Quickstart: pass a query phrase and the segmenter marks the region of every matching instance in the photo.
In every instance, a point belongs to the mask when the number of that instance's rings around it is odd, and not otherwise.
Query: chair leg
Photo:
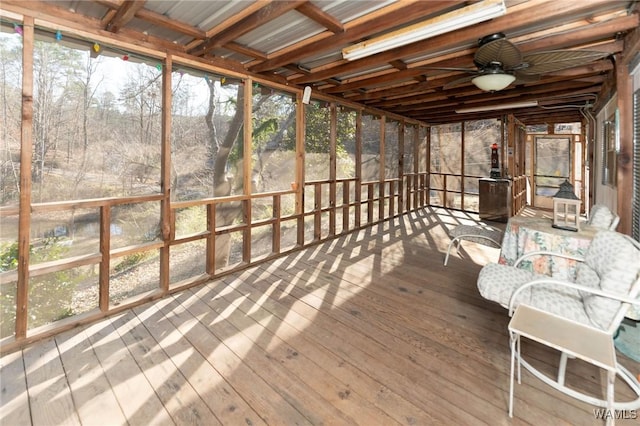
[[[457,243],[459,244],[458,240],[455,238],[451,240],[448,246],[448,247],[444,262],[444,266],[447,266],[448,261],[452,247],[456,242]],[[458,245],[456,243],[456,248],[458,249]]]
[[[609,414],[613,413],[614,407],[614,384],[616,375],[615,371],[607,370],[607,413]],[[615,415],[608,415],[606,425],[613,425],[615,422]]]
[[[514,384],[515,362],[516,355],[516,351],[520,352],[519,351],[519,335],[511,332],[510,339],[511,356],[510,363],[510,380],[509,403],[509,417],[513,418]],[[518,374],[519,372],[519,355],[518,357]],[[517,379],[520,381],[520,378]]]
[[[558,384],[564,387],[566,368],[567,361],[568,355],[564,352],[562,352],[559,364],[558,373],[558,380],[557,378]]]
[[[521,347],[520,338],[518,334],[517,347],[517,362],[518,360],[517,367],[517,372],[518,384],[521,384]]]

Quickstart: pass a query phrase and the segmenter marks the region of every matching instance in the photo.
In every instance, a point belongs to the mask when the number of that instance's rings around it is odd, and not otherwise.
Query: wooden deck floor
[[[96,425],[199,424],[203,425],[318,424],[404,425],[603,424],[594,417],[593,408],[558,393],[523,371],[523,383],[515,388],[515,418],[507,417],[509,359],[506,310],[479,297],[475,280],[481,265],[496,259],[499,251],[465,242],[461,256],[452,256],[448,268],[441,265],[448,240],[445,229],[474,216],[440,209],[428,209],[369,229],[357,232],[182,293],[38,343],[2,357],[0,425],[50,425],[73,424]],[[568,379],[582,388],[599,389],[603,378],[597,370],[576,360],[569,362]],[[557,363],[557,354],[532,345],[522,347],[550,369]],[[632,371],[640,373],[640,364],[621,356],[621,362]],[[618,421],[631,424],[637,420]]]

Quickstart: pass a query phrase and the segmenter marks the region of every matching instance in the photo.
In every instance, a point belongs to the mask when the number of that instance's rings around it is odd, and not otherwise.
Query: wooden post
[[[362,111],[358,110],[356,118],[356,129],[355,164],[355,220],[354,225],[356,229],[361,227],[361,212],[362,190]]]
[[[465,125],[464,121],[460,123],[461,133],[461,167],[460,172],[461,170],[460,177],[460,208],[465,211],[464,197],[465,185],[464,187],[465,167]]]
[[[252,246],[251,233],[252,229],[251,225],[252,219],[252,198],[248,198],[242,201],[241,200],[242,205],[243,219],[245,225],[242,232],[243,238],[243,248],[242,252],[243,262],[247,264],[251,263],[251,254]]]
[[[342,212],[342,216],[343,221],[342,226],[342,233],[348,232],[349,228],[350,198],[350,188],[351,180],[344,180],[343,184],[342,205],[343,203]]]
[[[419,151],[420,137],[419,139],[420,131],[420,126],[416,125],[414,128],[413,137],[413,171],[414,175],[413,184],[412,191],[413,189],[413,204],[412,208],[415,209],[419,206],[418,181],[419,181],[418,176],[420,168],[419,165]]]
[[[242,202],[243,206],[242,210],[245,227],[243,231],[243,262],[250,263],[251,256],[251,240],[252,204],[251,195],[253,190],[252,185],[252,138],[253,128],[252,124],[253,86],[253,80],[249,79],[245,84],[244,89],[244,108],[243,161],[243,169],[244,177],[243,194],[248,197]]]
[[[429,206],[431,203],[431,178],[431,161],[432,155],[431,148],[432,134],[431,130],[433,129],[429,125],[426,130],[426,141],[427,139],[426,148],[426,157],[427,162],[426,166],[425,185],[425,206]]]
[[[33,78],[34,22],[33,18],[25,16],[23,23],[23,46],[22,105],[21,147],[20,160],[20,186],[19,211],[17,283],[15,336],[17,340],[25,338],[28,325],[29,255],[30,241],[32,181],[31,176],[33,133]]]
[[[172,56],[168,54],[163,69],[162,83],[163,85],[162,90],[163,94],[162,103],[162,120],[160,180],[163,197],[161,204],[161,232],[164,245],[160,250],[160,260],[159,287],[163,293],[167,293],[169,289],[170,265],[170,244],[172,229],[176,232],[171,221],[171,124],[172,90]]]
[[[106,205],[101,207],[100,212],[100,245],[101,260],[99,270],[99,295],[98,300],[100,312],[108,312],[109,308],[109,283],[110,279],[109,275],[110,271],[110,234],[111,212],[111,205]]]
[[[304,226],[305,228],[304,219],[305,181],[305,104],[302,103],[302,91],[297,95],[296,116],[296,170],[295,174],[298,187],[296,194],[295,211],[298,216],[297,223],[297,245],[301,247],[304,243]]]
[[[405,129],[405,125],[404,121],[400,121],[398,128],[398,164],[397,162],[398,170],[398,186],[397,191],[398,197],[397,214],[400,215],[406,209],[404,191],[405,186],[404,183],[404,147]],[[395,215],[392,212],[391,216]]]
[[[212,202],[206,205],[207,217],[207,229],[209,233],[206,242],[207,249],[205,270],[208,275],[213,276],[215,275],[216,246],[216,232],[215,234],[216,226],[216,204]]]
[[[281,196],[278,194],[272,197],[273,209],[273,219],[274,219],[272,227],[272,254],[279,254],[281,250]]]
[[[322,225],[321,221],[322,203],[322,183],[314,183],[314,240],[318,242],[321,238],[321,229]]]
[[[384,182],[385,182],[386,148],[385,149],[386,141],[386,116],[382,115],[380,118],[380,145],[379,149],[380,155],[379,183],[378,184],[379,191],[378,192],[378,218],[380,221],[384,219],[385,186]]]
[[[329,187],[329,204],[330,208],[329,215],[329,236],[334,236],[336,227],[336,190],[337,168],[337,156],[336,152],[337,138],[337,107],[335,102],[330,103],[330,142]]]

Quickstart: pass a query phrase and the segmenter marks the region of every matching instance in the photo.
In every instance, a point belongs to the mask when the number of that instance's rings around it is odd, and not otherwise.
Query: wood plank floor
[[[595,418],[593,408],[556,392],[523,370],[523,383],[515,387],[515,418],[507,416],[509,358],[506,310],[479,297],[475,281],[481,266],[498,258],[498,250],[464,242],[460,255],[453,255],[447,268],[442,265],[449,227],[477,220],[477,216],[440,209],[427,209],[336,239],[78,329],[73,330],[1,357],[0,425],[119,425],[123,424],[238,425],[354,424],[369,425],[507,425],[595,425],[604,423]],[[571,360],[566,379],[581,389],[600,390],[604,376],[590,365]],[[531,344],[522,347],[544,370],[553,371],[558,354]],[[640,364],[622,356],[620,362],[635,373],[640,372]],[[629,391],[618,385],[618,397],[629,396]],[[618,424],[637,424],[635,420],[621,420]]]

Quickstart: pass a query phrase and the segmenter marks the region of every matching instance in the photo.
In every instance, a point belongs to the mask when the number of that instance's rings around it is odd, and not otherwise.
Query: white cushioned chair
[[[524,255],[512,266],[489,263],[480,271],[477,283],[480,293],[484,298],[496,302],[509,309],[510,316],[520,303],[609,334],[612,340],[631,304],[640,306],[640,244],[627,236],[613,231],[599,231],[587,249],[584,259],[550,252],[532,252]],[[573,281],[565,281],[518,268],[523,261],[534,256],[558,256],[579,261]],[[567,355],[562,352],[556,381],[550,378],[521,359],[522,364],[536,376],[555,388],[583,401],[605,408],[607,401],[588,395],[565,386],[564,380]],[[618,364],[617,373],[637,395],[637,399],[628,402],[614,403],[614,409],[640,409],[640,385],[634,375]]]
[[[451,249],[455,245],[457,250],[459,250],[461,241],[464,240],[496,248],[501,248],[501,244],[504,232],[496,227],[484,224],[480,224],[478,225],[458,225],[450,231],[449,236],[452,238],[448,246],[446,255],[444,261],[444,266],[447,266],[448,261]]]
[[[587,224],[601,229],[614,230],[616,229],[620,219],[618,215],[612,212],[607,206],[601,204],[597,204],[592,207],[587,223]]]

